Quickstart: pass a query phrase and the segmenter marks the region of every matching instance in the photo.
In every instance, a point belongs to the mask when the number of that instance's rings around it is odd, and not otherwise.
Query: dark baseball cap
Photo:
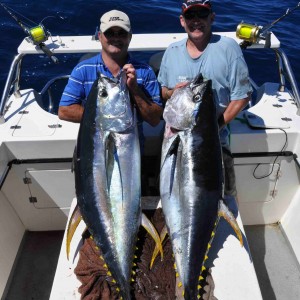
[[[193,7],[197,7],[204,8],[211,10],[212,8],[211,1],[207,0],[184,0],[182,4],[182,12],[184,13],[188,10]]]

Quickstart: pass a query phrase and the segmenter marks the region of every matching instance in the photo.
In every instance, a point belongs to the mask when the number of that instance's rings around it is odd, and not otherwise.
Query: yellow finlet
[[[70,247],[71,241],[78,226],[82,219],[82,217],[78,206],[77,204],[72,214],[68,223],[67,229],[66,246],[66,250],[67,258],[69,261]]]
[[[219,209],[218,213],[219,217],[223,217],[231,226],[235,232],[240,242],[241,246],[243,246],[243,236],[238,224],[234,216],[227,206],[226,205],[223,200],[220,200],[219,203]]]
[[[163,254],[162,241],[161,236],[158,235],[157,231],[154,226],[151,222],[146,216],[145,214],[142,214],[142,222],[141,224],[151,236],[154,239],[155,243],[155,247],[150,264],[150,269],[152,268],[154,261],[159,251],[161,255],[161,259],[163,259]]]

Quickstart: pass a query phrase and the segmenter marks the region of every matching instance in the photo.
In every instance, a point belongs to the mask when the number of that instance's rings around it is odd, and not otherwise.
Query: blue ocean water
[[[93,35],[99,23],[99,17],[105,12],[112,9],[118,9],[127,13],[131,20],[134,33],[155,33],[184,32],[179,22],[179,17],[181,9],[181,1],[159,0],[138,1],[134,0],[114,0],[86,1],[82,0],[22,1],[13,0],[2,2],[28,19],[38,23],[48,16],[43,23],[53,36],[60,35]],[[216,16],[213,31],[235,31],[238,24],[242,21],[253,24],[265,25],[274,21],[286,12],[287,8],[293,8],[299,3],[295,0],[277,1],[273,0],[265,1],[258,0],[246,1],[242,0],[238,1],[222,0],[224,1],[213,1],[213,6]],[[9,67],[17,51],[17,47],[25,35],[15,20],[14,21],[0,5],[0,95],[2,93]],[[273,27],[272,30],[281,42],[281,46],[286,53],[292,66],[298,85],[300,85],[300,9],[297,9]],[[31,66],[31,71],[25,73],[25,79],[22,83],[23,87],[30,87],[32,75],[38,76],[33,86],[40,91],[48,79],[56,75],[69,74],[76,62],[65,57],[60,60],[60,65],[54,65],[47,57],[40,55],[36,60],[31,59],[26,63]],[[278,82],[277,67],[271,67],[276,55],[270,50],[246,50],[244,54],[250,70],[250,75],[259,85],[266,81]],[[139,57],[146,61],[148,57]]]

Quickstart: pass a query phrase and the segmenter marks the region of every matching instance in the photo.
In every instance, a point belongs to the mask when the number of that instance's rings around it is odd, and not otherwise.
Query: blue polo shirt
[[[110,78],[114,78],[114,77],[108,68],[107,68],[102,59],[101,53],[79,63],[73,70],[63,93],[59,106],[68,106],[74,104],[79,104],[84,106],[86,102],[92,86],[94,82],[98,77],[98,72]],[[162,101],[160,95],[160,88],[154,72],[149,65],[137,61],[128,56],[128,63],[133,65],[136,71],[137,79],[137,83],[150,100],[162,107]],[[138,126],[141,145],[143,149],[144,137],[142,127],[143,120],[138,113]]]

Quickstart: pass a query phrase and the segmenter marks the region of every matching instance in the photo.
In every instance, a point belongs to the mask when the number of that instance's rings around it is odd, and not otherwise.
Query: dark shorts
[[[225,179],[224,194],[228,196],[232,196],[236,197],[237,193],[236,188],[236,181],[234,167],[234,160],[231,152],[229,148],[230,147],[222,146],[223,159],[224,169]]]

